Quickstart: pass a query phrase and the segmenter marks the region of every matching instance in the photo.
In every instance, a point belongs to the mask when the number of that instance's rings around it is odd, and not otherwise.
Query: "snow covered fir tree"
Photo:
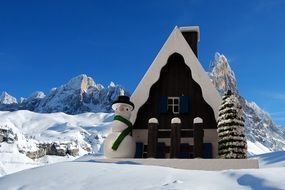
[[[220,158],[229,159],[242,159],[246,158],[247,148],[247,142],[246,144],[244,125],[243,111],[238,99],[235,94],[233,94],[230,90],[225,93],[222,100],[222,103],[219,110],[218,125],[218,152]]]

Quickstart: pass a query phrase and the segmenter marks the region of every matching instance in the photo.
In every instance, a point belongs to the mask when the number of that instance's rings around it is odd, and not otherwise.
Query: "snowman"
[[[129,120],[131,116],[131,113],[134,108],[134,104],[130,101],[128,96],[119,96],[117,100],[112,104],[112,108],[115,112],[115,116],[113,121],[111,125],[112,125],[112,129],[111,133],[107,136],[104,142],[104,153],[106,157],[111,158],[133,158],[135,154],[136,144],[131,135],[132,129],[132,124]]]

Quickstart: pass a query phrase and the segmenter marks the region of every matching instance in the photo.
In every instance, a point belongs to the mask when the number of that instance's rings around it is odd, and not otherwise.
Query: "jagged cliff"
[[[230,90],[237,95],[243,108],[245,116],[245,122],[246,136],[247,140],[253,143],[257,142],[261,144],[265,147],[272,151],[285,150],[285,134],[283,129],[274,124],[270,115],[259,107],[255,102],[248,102],[239,92],[237,85],[237,80],[235,76],[234,71],[232,70],[226,57],[220,53],[216,53],[213,60],[211,61],[209,75],[213,83],[218,91],[222,95],[228,90]]]

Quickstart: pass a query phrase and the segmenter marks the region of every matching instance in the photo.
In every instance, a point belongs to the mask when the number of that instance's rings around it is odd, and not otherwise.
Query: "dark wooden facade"
[[[190,68],[186,65],[183,56],[177,53],[173,53],[168,59],[167,63],[161,70],[159,79],[156,83],[152,85],[148,99],[145,103],[138,111],[137,117],[133,127],[135,129],[148,129],[148,120],[151,118],[157,118],[159,122],[159,129],[171,129],[171,118],[177,117],[181,119],[181,129],[193,129],[193,122],[194,118],[199,117],[203,119],[203,123],[204,129],[216,129],[216,122],[213,109],[207,103],[203,98],[201,88],[198,83],[193,80]],[[170,110],[163,112],[160,110],[162,97],[181,97],[188,100],[183,103],[187,105],[181,105],[179,109],[187,107],[181,113],[175,114]]]

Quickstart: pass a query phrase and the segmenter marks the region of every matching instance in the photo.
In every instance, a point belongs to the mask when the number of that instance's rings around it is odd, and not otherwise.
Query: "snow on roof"
[[[199,30],[199,27],[183,27],[181,28],[175,27],[171,34],[168,38],[146,73],[135,90],[131,97],[131,101],[136,105],[132,113],[131,122],[134,123],[136,119],[139,108],[147,101],[150,91],[152,85],[159,80],[160,74],[161,69],[165,66],[170,55],[174,53],[178,53],[182,55],[184,59],[187,66],[191,69],[192,73],[193,80],[197,82],[200,86],[202,90],[202,94],[204,99],[212,108],[214,112],[216,120],[218,117],[218,110],[221,102],[221,98],[210,79],[185,39],[182,34],[180,30]]]

